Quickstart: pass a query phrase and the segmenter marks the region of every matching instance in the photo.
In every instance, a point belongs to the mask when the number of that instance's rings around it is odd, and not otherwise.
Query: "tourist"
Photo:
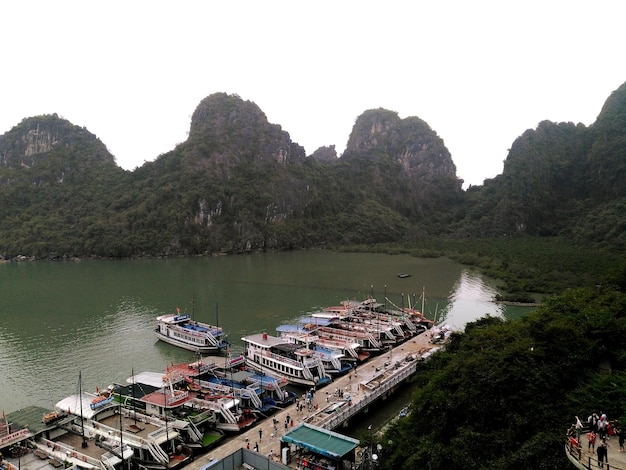
[[[258,453],[259,451],[259,447],[258,442],[255,442],[254,449],[254,451]]]
[[[616,433],[618,437],[619,448],[619,452],[623,453],[624,451],[624,430],[622,426],[620,426],[616,431]]]
[[[590,448],[593,451],[595,451],[596,434],[595,433],[593,430],[591,430],[587,433],[588,443],[588,452]]]
[[[603,439],[599,445],[597,450],[598,460],[598,466],[602,469],[606,460],[608,464],[608,452],[606,440]]]
[[[274,454],[273,450],[270,450],[270,452],[268,456],[269,460],[272,461],[273,461],[274,455]]]
[[[606,440],[608,434],[607,421],[605,417],[605,415],[603,415],[597,422],[597,433],[598,437],[602,440]]]
[[[575,416],[576,421],[575,426],[576,438],[579,443],[583,426],[578,416]]]
[[[597,432],[598,428],[598,417],[596,413],[591,414],[588,419],[589,428],[595,433]]]
[[[259,441],[263,440],[262,439],[262,430],[263,429],[259,428]]]

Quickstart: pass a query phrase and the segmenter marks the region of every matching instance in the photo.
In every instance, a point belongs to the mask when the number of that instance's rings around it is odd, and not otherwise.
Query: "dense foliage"
[[[455,334],[446,349],[421,366],[416,375],[417,384],[410,415],[395,422],[381,440],[387,450],[381,465],[384,469],[552,469],[569,468],[563,449],[565,433],[577,415],[584,419],[593,412],[603,411],[612,419],[626,420],[626,294],[613,289],[589,288],[568,291],[550,300],[542,307],[522,320],[509,322],[487,317],[468,325],[464,334]],[[404,444],[388,446],[388,442]]]

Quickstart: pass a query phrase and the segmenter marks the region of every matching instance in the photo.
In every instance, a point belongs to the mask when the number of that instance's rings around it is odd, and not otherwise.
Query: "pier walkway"
[[[337,378],[330,384],[314,393],[309,407],[305,398],[300,398],[299,402],[304,404],[304,409],[298,413],[295,403],[272,416],[279,422],[275,433],[272,418],[266,419],[245,432],[230,437],[222,444],[191,462],[185,468],[191,470],[197,470],[214,459],[222,459],[240,449],[249,446],[251,450],[258,444],[260,454],[267,456],[272,450],[275,455],[279,455],[281,436],[286,432],[284,423],[289,415],[290,421],[286,430],[291,429],[291,420],[295,425],[304,422],[326,429],[341,432],[341,426],[346,426],[352,416],[367,409],[374,401],[389,398],[397,386],[414,372],[421,357],[430,354],[441,346],[430,343],[430,332],[426,331],[384,354],[372,358],[347,375]]]

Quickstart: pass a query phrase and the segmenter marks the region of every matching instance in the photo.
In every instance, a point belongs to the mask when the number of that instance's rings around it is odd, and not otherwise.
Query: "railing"
[[[351,417],[359,412],[381,397],[385,393],[411,375],[416,371],[417,361],[406,364],[403,370],[399,372],[387,380],[384,379],[385,373],[379,374],[379,386],[373,389],[372,392],[357,403],[352,402],[348,407],[342,407],[341,411],[332,413],[327,420],[317,426],[332,430],[341,425]]]
[[[149,438],[148,445],[148,449],[150,453],[156,461],[166,465],[169,461],[169,457],[165,451],[161,448],[155,440]]]
[[[588,470],[594,470],[598,468],[598,461],[597,456],[588,455],[584,456],[582,451],[582,447],[580,443],[576,443],[573,439],[568,437],[565,446],[565,451],[569,461],[578,467],[578,468]],[[614,465],[605,460],[603,469],[608,470],[626,470],[626,466],[622,465]]]

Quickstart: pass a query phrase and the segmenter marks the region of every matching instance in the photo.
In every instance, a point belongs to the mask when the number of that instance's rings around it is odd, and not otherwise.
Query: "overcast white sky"
[[[2,2],[0,6],[0,42],[2,65],[0,84],[0,135],[8,131],[24,118],[54,112],[97,135],[125,169],[133,169],[169,151],[187,138],[191,115],[202,99],[216,92],[234,93],[259,105],[271,123],[278,124],[310,154],[321,145],[336,145],[339,154],[343,151],[356,118],[366,110],[379,107],[398,112],[401,118],[416,116],[426,121],[443,139],[451,153],[459,177],[475,185],[502,172],[502,164],[514,139],[543,120],[593,123],[610,93],[626,81],[626,2],[619,0],[434,1],[397,0],[271,1],[97,1],[38,0]]]

